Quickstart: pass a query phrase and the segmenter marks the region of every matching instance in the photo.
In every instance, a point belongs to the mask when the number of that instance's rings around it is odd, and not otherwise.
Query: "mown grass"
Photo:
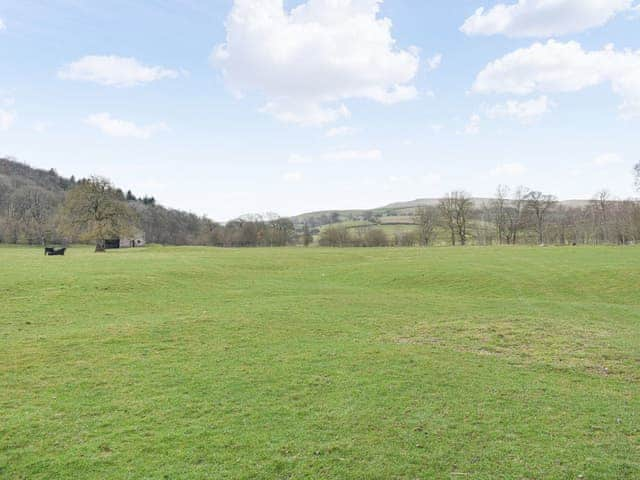
[[[65,257],[43,257],[39,249],[0,247],[0,478],[337,479],[404,479],[459,478],[488,479],[640,479],[640,252],[638,248],[245,249],[234,250],[155,247],[93,255],[88,248],[72,248]]]

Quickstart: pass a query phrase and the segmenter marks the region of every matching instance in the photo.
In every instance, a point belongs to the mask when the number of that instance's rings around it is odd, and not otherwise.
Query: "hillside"
[[[296,245],[304,242],[330,246],[410,246],[418,244],[444,245],[455,243],[452,237],[462,235],[453,230],[453,219],[448,223],[437,207],[439,199],[425,198],[393,203],[372,209],[330,210],[304,213],[288,219],[271,216],[247,215],[221,225],[205,217],[157,205],[154,198],[139,198],[130,191],[126,193],[114,186],[117,195],[137,213],[138,227],[145,232],[147,242],[171,245],[205,245],[235,247]],[[640,242],[640,207],[637,202],[623,202],[606,199],[604,205],[588,200],[571,200],[553,203],[542,219],[536,220],[533,206],[506,200],[499,226],[490,198],[473,198],[465,219],[465,243],[480,245],[500,243],[623,243]],[[47,243],[65,243],[70,240],[63,237],[58,228],[59,212],[67,191],[77,183],[76,179],[62,177],[53,169],[41,170],[7,158],[0,160],[0,243],[42,244]],[[418,207],[430,207],[430,241],[419,240],[415,216]]]
[[[0,202],[3,197],[14,193],[21,188],[40,188],[55,195],[61,194],[73,185],[74,180],[62,177],[53,169],[49,170],[37,169],[11,159],[4,158],[0,158]]]
[[[331,210],[307,212],[291,217],[295,224],[301,224],[312,219],[317,219],[325,217],[330,218],[350,219],[354,218],[370,216],[381,216],[385,217],[394,216],[402,216],[400,217],[412,216],[417,208],[422,207],[436,207],[440,199],[436,198],[422,198],[409,201],[401,201],[392,203],[384,206],[367,209],[357,209]],[[592,200],[563,200],[558,202],[558,205],[568,208],[584,208],[591,204]],[[471,200],[476,207],[489,204],[493,199],[480,197],[475,197]]]
[[[76,179],[62,177],[53,169],[47,170],[34,168],[26,164],[7,158],[0,158],[0,243],[23,243],[27,244],[60,243],[64,241],[57,227],[57,214],[67,191],[76,185]],[[145,232],[147,242],[177,245],[203,244],[202,237],[211,231],[213,223],[209,220],[187,212],[167,208],[156,204],[153,198],[137,198],[134,193],[117,189],[117,194],[137,212],[139,220],[139,227]]]

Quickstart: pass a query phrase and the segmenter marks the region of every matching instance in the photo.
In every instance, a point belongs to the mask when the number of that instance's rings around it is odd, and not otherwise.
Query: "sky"
[[[64,176],[102,175],[139,195],[153,195],[160,203],[224,221],[247,213],[275,212],[284,216],[317,210],[378,207],[396,201],[438,197],[451,190],[464,190],[477,197],[490,197],[498,185],[525,186],[566,199],[586,199],[605,188],[621,199],[633,195],[632,167],[640,158],[640,2],[636,0],[189,0],[0,0],[0,156],[9,156],[38,168],[54,168]]]

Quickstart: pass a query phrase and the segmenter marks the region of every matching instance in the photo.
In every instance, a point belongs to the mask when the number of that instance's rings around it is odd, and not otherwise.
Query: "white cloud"
[[[303,178],[303,174],[300,172],[288,172],[283,175],[283,180],[288,183],[299,183]]]
[[[1,17],[0,19],[0,31],[2,31],[6,30],[6,26],[3,20],[2,19]]]
[[[163,123],[157,123],[145,126],[139,126],[132,122],[127,121],[114,118],[108,113],[97,113],[89,116],[85,121],[89,125],[99,128],[105,134],[115,137],[126,137],[142,139],[148,139],[154,134],[158,132],[167,130],[167,126]]]
[[[473,91],[480,93],[506,93],[525,95],[537,92],[547,93],[558,92],[576,92],[585,88],[609,82],[614,93],[624,98],[620,108],[622,117],[630,117],[640,115],[640,51],[616,51],[610,44],[601,50],[585,51],[578,42],[563,43],[551,40],[546,43],[536,43],[527,48],[519,49],[487,65],[478,75],[473,86]]]
[[[542,96],[526,101],[510,100],[504,103],[498,104],[488,107],[485,111],[486,116],[491,119],[500,118],[514,118],[525,124],[534,121],[545,114],[550,112],[554,106],[553,102],[549,100],[547,96]]]
[[[443,55],[439,53],[432,57],[427,59],[427,67],[429,71],[433,71],[439,68],[441,64]]]
[[[312,157],[300,155],[298,154],[291,154],[288,159],[288,163],[291,164],[295,165],[306,164],[311,164],[313,161]]]
[[[0,131],[7,131],[11,127],[14,122],[15,118],[15,113],[10,111],[0,109]]]
[[[480,129],[480,125],[481,117],[477,114],[472,114],[467,125],[465,128],[465,133],[468,135],[476,135],[479,133]]]
[[[620,155],[613,153],[605,153],[596,157],[592,162],[593,165],[599,167],[603,167],[620,164],[624,161]]]
[[[382,151],[375,149],[369,150],[342,150],[324,154],[322,158],[329,161],[346,161],[369,160],[380,160],[382,157]]]
[[[427,174],[422,176],[420,179],[423,184],[432,186],[441,183],[442,178],[440,174],[434,173],[429,173]]]
[[[491,176],[502,176],[500,177],[509,176],[518,176],[524,174],[527,170],[525,166],[519,163],[505,163],[500,165],[491,171]]]
[[[623,164],[624,160],[620,154],[608,152],[610,153],[604,153],[597,156],[590,161],[581,163],[574,167],[570,172],[572,176],[576,177],[584,175],[588,172],[593,172],[594,169],[598,170]]]
[[[289,99],[282,99],[270,101],[260,109],[260,113],[267,113],[272,115],[279,120],[285,123],[290,123],[315,126],[334,122],[343,119],[349,118],[351,114],[347,107],[343,104],[335,108],[324,107],[316,103],[310,102],[293,102]]]
[[[179,72],[159,66],[145,66],[133,58],[113,56],[86,56],[61,68],[58,72],[58,77],[62,79],[94,82],[104,86],[130,87],[168,78],[175,78],[179,77]]]
[[[345,126],[341,127],[337,127],[326,130],[325,136],[330,138],[337,137],[347,136],[355,134],[358,130],[356,128]]]
[[[415,98],[417,94],[413,82],[419,67],[418,48],[398,49],[391,33],[392,22],[387,18],[379,18],[379,7],[383,0],[309,0],[286,12],[282,0],[235,0],[226,22],[227,42],[216,47],[211,58],[222,70],[229,87],[236,91],[261,91],[267,98],[267,104],[262,110],[285,122],[312,125],[326,124],[348,116],[348,109],[341,103],[351,98],[365,98],[387,104]]]
[[[520,0],[513,4],[507,4],[501,3],[488,10],[480,8],[462,24],[461,31],[468,35],[490,35],[501,34],[511,37],[551,37],[581,32],[594,27],[602,26],[619,13],[627,11],[631,11],[633,0]]]
[[[39,121],[34,124],[33,128],[35,132],[40,133],[44,133],[51,127],[51,123],[47,122]]]

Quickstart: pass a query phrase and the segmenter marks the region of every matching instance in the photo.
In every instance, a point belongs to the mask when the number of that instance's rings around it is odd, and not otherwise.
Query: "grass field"
[[[95,254],[88,248],[71,248],[65,257],[43,257],[40,249],[0,247],[0,479],[461,479],[640,479],[640,248],[618,248],[248,249],[170,248],[159,247]]]

